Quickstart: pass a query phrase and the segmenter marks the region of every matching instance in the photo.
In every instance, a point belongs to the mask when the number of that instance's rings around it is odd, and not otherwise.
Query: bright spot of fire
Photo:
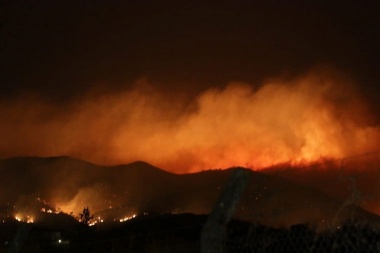
[[[61,212],[56,210],[57,211],[55,211],[51,209],[41,208],[41,210],[40,211],[45,213],[54,214],[52,213],[57,214],[59,214]]]
[[[89,223],[89,226],[93,226],[97,224],[98,223],[103,223],[104,222],[104,218],[103,220],[99,215],[95,220]]]
[[[136,214],[135,214],[131,216],[127,216],[123,218],[119,219],[119,222],[124,222],[132,219],[136,217]]]
[[[14,217],[18,222],[33,223],[34,223],[34,218],[32,216],[26,215],[18,214]]]

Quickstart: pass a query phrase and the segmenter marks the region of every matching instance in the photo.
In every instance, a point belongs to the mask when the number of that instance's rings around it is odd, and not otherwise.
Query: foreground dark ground
[[[203,215],[183,214],[167,214],[160,215],[141,216],[124,223],[117,223],[110,225],[88,227],[81,224],[59,228],[36,223],[32,224],[13,222],[1,223],[0,228],[1,252],[9,252],[13,246],[12,241],[17,237],[28,234],[20,252],[200,252],[200,233],[207,216]],[[277,228],[235,220],[228,224],[226,246],[227,252],[364,252],[380,252],[380,231],[372,225],[349,221],[340,226],[322,231],[318,231],[314,228],[304,224],[299,224],[286,228]]]

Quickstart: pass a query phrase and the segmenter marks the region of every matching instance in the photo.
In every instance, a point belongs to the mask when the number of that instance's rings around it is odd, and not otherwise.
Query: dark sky
[[[373,4],[356,1],[294,1],[290,4],[283,1],[220,1],[216,3],[200,3],[177,1],[41,1],[23,1],[11,0],[1,3],[0,60],[0,93],[2,98],[14,97],[24,92],[36,92],[54,101],[64,101],[84,93],[95,86],[107,84],[109,90],[123,89],[138,79],[144,77],[162,90],[169,92],[183,92],[195,94],[211,86],[221,86],[234,80],[258,83],[264,78],[285,74],[290,76],[302,73],[317,65],[326,64],[336,67],[356,79],[373,107],[379,106],[380,57],[379,8]]]

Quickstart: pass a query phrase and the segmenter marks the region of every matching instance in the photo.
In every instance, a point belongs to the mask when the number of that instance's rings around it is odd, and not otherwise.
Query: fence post
[[[201,234],[201,253],[221,253],[226,252],[225,248],[226,238],[226,227],[232,216],[234,212],[241,195],[244,191],[248,183],[248,178],[249,174],[248,170],[244,169],[238,169],[233,172],[226,186],[223,190],[218,199],[212,211],[202,229]]]
[[[10,247],[7,252],[10,253],[17,253],[21,251],[22,247],[27,239],[29,235],[30,229],[31,231],[31,227],[29,224],[21,223],[19,227],[12,242],[11,243]]]

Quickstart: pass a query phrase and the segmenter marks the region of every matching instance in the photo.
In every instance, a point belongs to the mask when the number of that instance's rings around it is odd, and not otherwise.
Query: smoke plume
[[[0,101],[0,158],[24,155],[43,156],[68,155],[100,164],[110,165],[142,160],[176,173],[192,172],[212,168],[225,168],[233,166],[244,166],[258,169],[282,163],[300,164],[317,161],[323,158],[337,159],[352,155],[379,150],[380,127],[374,123],[375,117],[369,114],[365,99],[358,93],[358,85],[341,75],[326,70],[314,70],[302,76],[288,80],[280,78],[268,80],[259,86],[242,82],[231,82],[222,89],[218,88],[206,90],[190,103],[184,96],[177,97],[159,92],[143,81],[137,82],[134,89],[113,93],[92,92],[65,105],[54,105],[43,100],[36,95],[23,96],[16,99]]]

